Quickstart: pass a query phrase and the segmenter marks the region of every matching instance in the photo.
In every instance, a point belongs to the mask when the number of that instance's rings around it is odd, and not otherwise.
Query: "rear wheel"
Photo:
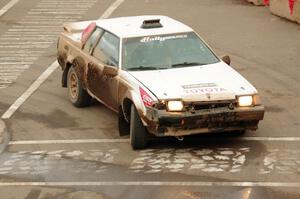
[[[70,100],[74,106],[78,107],[82,107],[87,106],[89,105],[91,101],[91,97],[90,96],[83,88],[80,81],[79,80],[74,68],[75,67],[70,67],[69,72],[68,70],[67,82],[69,97]]]
[[[142,149],[146,147],[148,139],[148,133],[146,128],[143,124],[137,111],[135,106],[133,105],[131,106],[130,125],[130,141],[133,149]]]

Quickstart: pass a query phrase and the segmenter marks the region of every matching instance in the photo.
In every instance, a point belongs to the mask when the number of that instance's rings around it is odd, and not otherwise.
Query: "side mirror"
[[[105,65],[103,71],[103,75],[105,75],[111,77],[115,77],[118,73],[118,69],[117,67]]]
[[[228,65],[232,64],[231,63],[231,60],[229,56],[227,55],[226,55],[222,57],[222,60]]]

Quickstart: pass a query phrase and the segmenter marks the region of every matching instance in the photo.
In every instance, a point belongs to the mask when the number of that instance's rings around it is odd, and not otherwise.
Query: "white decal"
[[[187,94],[198,94],[213,93],[220,93],[228,91],[224,88],[220,87],[205,87],[207,88],[203,87],[205,88],[194,88],[184,89],[184,92]]]
[[[172,35],[170,36],[162,36],[146,37],[143,38],[139,41],[144,43],[146,42],[157,41],[163,41],[173,39],[187,38],[187,35]]]

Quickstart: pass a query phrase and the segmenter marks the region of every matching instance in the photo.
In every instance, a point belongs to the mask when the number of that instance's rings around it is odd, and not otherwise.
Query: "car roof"
[[[175,33],[190,32],[194,30],[186,25],[178,21],[166,16],[158,15],[145,15],[143,16],[139,16],[123,17],[106,19],[98,20],[96,25],[112,33],[121,38],[138,37],[155,35],[164,34],[171,34]],[[159,19],[162,27],[158,28],[141,28],[142,25],[145,20],[156,20]]]

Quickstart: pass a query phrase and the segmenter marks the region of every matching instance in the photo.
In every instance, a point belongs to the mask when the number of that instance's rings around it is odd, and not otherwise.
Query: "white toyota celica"
[[[213,132],[256,130],[259,122],[264,116],[264,109],[256,89],[243,77],[239,73],[229,66],[231,60],[227,55],[220,60],[203,40],[189,27],[175,20],[165,16],[138,16],[107,19],[90,22],[82,22],[65,25],[65,31],[61,34],[58,45],[58,60],[64,72],[63,79],[63,85],[68,86],[71,100],[75,106],[85,106],[91,96],[119,113],[119,129],[121,133],[130,133],[132,148],[144,148],[147,143],[148,132],[158,136],[175,136],[180,138],[186,135]]]

